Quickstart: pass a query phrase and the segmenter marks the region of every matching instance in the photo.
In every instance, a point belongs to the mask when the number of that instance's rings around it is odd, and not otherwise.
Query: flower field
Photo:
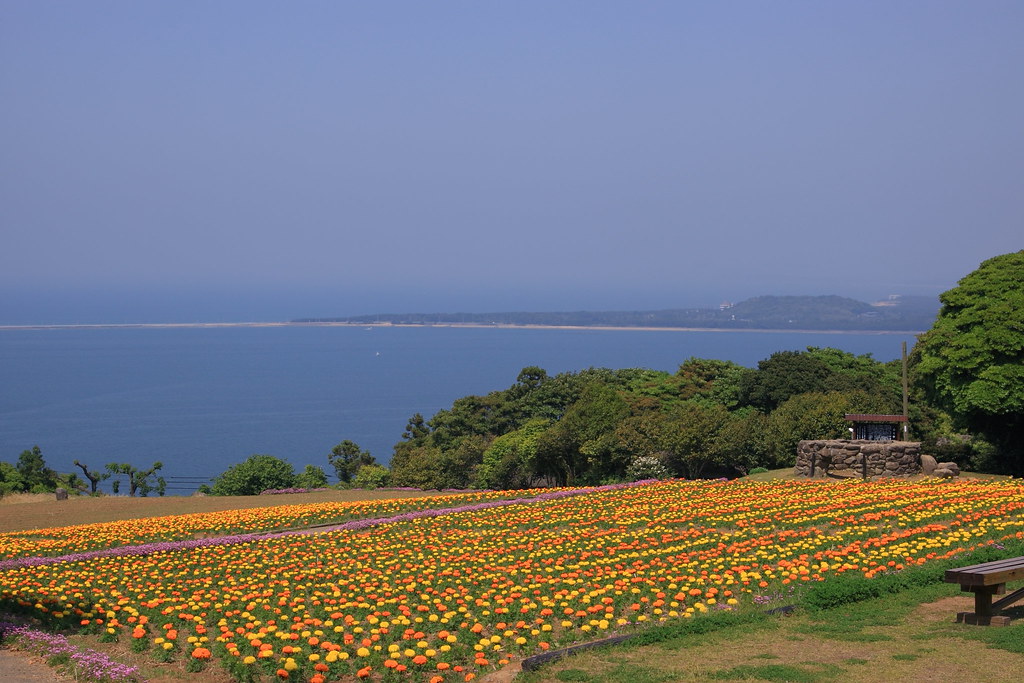
[[[352,502],[337,502],[302,505],[284,505],[267,508],[256,508],[197,514],[180,515],[27,531],[0,533],[0,561],[24,557],[55,556],[120,546],[174,540],[191,537],[203,537],[274,531],[331,524],[339,524],[356,519],[383,518],[415,510],[440,509],[497,500],[533,497],[537,491],[484,491],[436,496],[428,498],[406,499],[401,498]]]
[[[1019,481],[983,482],[967,480],[913,483],[894,480],[873,483],[804,481],[774,482],[674,481],[612,487],[514,503],[464,505],[447,514],[414,516],[321,533],[251,538],[205,547],[162,546],[158,552],[133,556],[98,556],[43,565],[27,564],[0,569],[0,609],[32,614],[47,622],[80,625],[105,639],[118,639],[161,660],[183,661],[191,672],[221,663],[239,679],[468,681],[523,656],[668,620],[694,618],[714,609],[742,609],[842,573],[855,572],[870,577],[945,558],[986,543],[1024,536],[1024,485]],[[276,525],[279,513],[273,508],[251,511]],[[149,538],[128,525],[120,538]]]

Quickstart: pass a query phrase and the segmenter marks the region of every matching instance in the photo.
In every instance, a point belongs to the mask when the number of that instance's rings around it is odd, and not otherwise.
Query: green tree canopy
[[[55,472],[47,467],[40,448],[37,444],[32,449],[23,451],[19,456],[16,468],[21,480],[24,491],[37,492],[46,492],[55,490],[57,483],[57,476]]]
[[[362,450],[359,445],[350,440],[344,440],[333,448],[327,457],[330,464],[334,468],[339,480],[344,483],[351,483],[361,467],[375,463],[374,457],[367,451]]]
[[[550,426],[550,422],[542,418],[535,418],[519,429],[502,435],[496,438],[483,453],[482,462],[477,471],[475,486],[481,488],[503,489],[522,488],[529,486],[534,474],[538,438]]]
[[[575,485],[580,475],[586,473],[589,480],[598,481],[617,470],[624,471],[629,459],[627,455],[619,451],[614,433],[618,423],[629,415],[628,404],[611,385],[595,380],[585,387],[579,399],[568,408],[562,418],[539,437],[536,452],[536,464],[539,473],[548,476],[561,485]],[[616,462],[620,454],[623,462]]]
[[[0,461],[0,495],[21,492],[26,490],[23,479],[15,466],[7,462]]]
[[[914,380],[929,399],[948,412],[959,426],[986,436],[1000,451],[998,469],[1015,474],[1024,473],[1024,448],[1019,437],[1024,424],[1024,250],[986,260],[955,287],[939,296],[943,305],[934,326],[920,338],[912,354]]]
[[[356,488],[365,489],[377,489],[387,485],[390,480],[390,473],[387,468],[376,464],[372,464],[361,467],[353,482]]]
[[[766,413],[770,412],[795,395],[810,392],[823,392],[828,390],[828,381],[833,373],[829,366],[819,358],[803,352],[793,351],[782,351],[774,353],[767,359],[759,361],[757,370],[747,371],[740,383],[740,391],[743,403],[754,407]]]
[[[291,464],[275,456],[264,454],[254,454],[246,460],[231,467],[215,479],[212,488],[212,494],[228,496],[257,495],[266,490],[292,488],[296,485],[296,475]]]
[[[307,464],[302,472],[297,474],[296,479],[295,486],[299,488],[312,489],[325,488],[329,485],[327,475],[322,468],[313,465]]]

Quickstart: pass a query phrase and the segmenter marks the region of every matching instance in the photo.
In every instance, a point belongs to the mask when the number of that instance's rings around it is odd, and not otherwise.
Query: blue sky
[[[1014,1],[700,2],[49,2],[5,0],[0,12],[0,323],[273,320],[304,316],[416,311],[636,309],[707,305],[764,294],[837,294],[869,299],[892,293],[932,295],[949,288],[986,258],[1022,248],[1024,205],[1024,3]]]

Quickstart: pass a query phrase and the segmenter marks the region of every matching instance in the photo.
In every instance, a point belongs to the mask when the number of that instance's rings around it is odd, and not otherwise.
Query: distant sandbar
[[[151,329],[174,328],[226,328],[297,327],[340,327],[385,328],[389,327],[410,328],[471,328],[522,329],[583,330],[616,331],[768,333],[843,334],[918,335],[924,331],[877,330],[791,329],[730,328],[637,326],[583,325],[578,326],[568,325],[519,324],[499,323],[406,323],[378,322],[370,323],[338,322],[285,322],[224,322],[200,323],[132,323],[60,324],[14,325],[0,325],[0,330],[98,329]]]

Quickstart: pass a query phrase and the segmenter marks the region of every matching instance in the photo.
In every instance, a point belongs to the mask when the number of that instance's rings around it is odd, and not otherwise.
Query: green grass
[[[715,680],[757,680],[800,683],[816,683],[835,680],[842,675],[843,669],[837,666],[811,662],[800,665],[773,664],[761,665],[743,665],[710,673],[708,678]]]
[[[871,580],[849,575],[839,586],[818,585],[826,594],[807,600],[814,608],[804,607],[789,616],[765,614],[757,610],[723,612],[654,627],[625,643],[596,650],[521,676],[516,683],[537,683],[550,680],[622,683],[664,683],[691,679],[831,682],[857,671],[860,678],[886,672],[876,644],[872,659],[844,656],[818,662],[794,661],[791,645],[789,657],[781,657],[763,644],[774,630],[779,643],[810,641],[802,660],[824,641],[873,644],[893,641],[887,661],[909,663],[939,656],[935,647],[914,646],[936,638],[963,640],[966,649],[972,640],[990,647],[1024,655],[1024,604],[1007,611],[1019,621],[1008,627],[968,627],[954,623],[954,613],[949,613],[949,619],[922,624],[909,618],[921,605],[961,594],[958,586],[942,581],[944,569],[994,559],[991,555],[1024,554],[1021,541],[1009,541],[1004,548],[987,548],[946,561]],[[757,639],[756,649],[738,666],[735,659],[716,667],[714,651],[723,645],[747,642]],[[693,673],[693,657],[699,657],[701,673]],[[685,651],[700,648],[700,654],[690,655]]]

